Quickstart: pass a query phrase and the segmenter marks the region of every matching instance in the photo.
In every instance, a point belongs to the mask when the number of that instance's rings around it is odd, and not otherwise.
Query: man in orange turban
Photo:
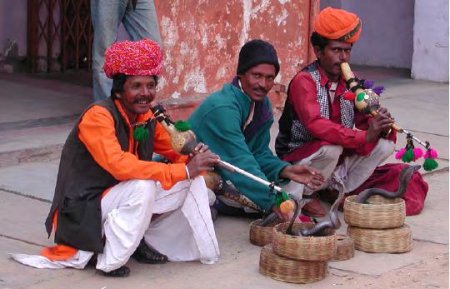
[[[46,223],[49,236],[54,230],[56,246],[44,249],[41,256],[13,254],[14,259],[24,264],[40,268],[61,268],[65,267],[84,268],[95,253],[96,268],[105,276],[124,277],[131,271],[125,265],[131,257],[142,263],[164,263],[168,261],[186,261],[199,260],[205,263],[213,263],[218,259],[219,251],[211,216],[206,186],[200,174],[217,164],[219,158],[203,144],[196,145],[197,154],[191,158],[180,155],[172,149],[169,134],[155,119],[150,106],[155,97],[158,76],[162,67],[162,53],[158,44],[148,39],[137,41],[115,42],[105,53],[105,74],[114,81],[111,96],[96,102],[88,107],[68,137],[63,148],[53,202]],[[169,164],[152,161],[153,152],[160,154],[170,160]],[[160,215],[156,220],[153,215]]]
[[[348,193],[354,190],[370,177],[376,167],[394,152],[395,133],[388,134],[392,120],[388,111],[384,108],[379,108],[378,116],[370,118],[355,109],[354,102],[346,99],[344,95],[347,90],[345,81],[341,75],[340,63],[349,62],[353,44],[359,39],[362,29],[362,23],[358,16],[345,10],[328,7],[321,11],[317,16],[314,23],[314,31],[310,37],[317,60],[303,68],[290,82],[284,110],[279,122],[279,133],[276,140],[276,152],[283,160],[298,164],[308,165],[321,171],[327,181],[320,195],[327,199],[333,191]],[[291,182],[292,186],[286,189],[291,192],[297,192],[305,197],[310,197],[314,199],[304,207],[303,214],[322,217],[325,213],[315,193],[299,184]]]

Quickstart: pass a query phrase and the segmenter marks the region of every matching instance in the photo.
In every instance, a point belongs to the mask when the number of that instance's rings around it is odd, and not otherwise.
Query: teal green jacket
[[[272,107],[267,95],[263,101],[271,113],[266,121],[259,125],[255,133],[249,139],[244,136],[243,128],[250,111],[252,100],[237,87],[231,84],[225,84],[222,89],[208,96],[193,113],[189,119],[190,124],[199,141],[208,145],[211,151],[219,155],[221,159],[233,165],[265,180],[279,182],[280,171],[289,164],[276,157],[269,148],[270,136],[270,128],[273,123]],[[220,169],[216,169],[225,180],[230,180],[238,190],[258,205],[263,210],[268,212],[275,203],[275,195],[271,193],[268,187],[240,174]]]

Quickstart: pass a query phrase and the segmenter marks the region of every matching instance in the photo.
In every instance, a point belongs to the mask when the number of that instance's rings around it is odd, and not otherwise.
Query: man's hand
[[[394,122],[394,120],[391,116],[390,112],[385,108],[382,107],[377,110],[377,115],[374,117],[369,121],[369,127],[367,131],[366,140],[368,142],[374,142],[378,140],[380,133],[384,132],[388,132],[391,128],[391,126]]]
[[[207,145],[203,143],[199,142],[194,149],[194,152],[189,155],[192,157],[196,154],[199,153],[201,153],[209,151],[209,149],[208,145]]]
[[[210,151],[209,150],[207,145],[200,143],[194,148],[194,153],[190,155],[191,157],[187,165],[190,177],[194,178],[199,175],[204,171],[212,171],[215,165],[217,165],[219,161],[219,157],[215,154]]]
[[[302,165],[292,165],[284,168],[281,172],[280,177],[292,180],[293,181],[304,184],[310,188],[314,191],[320,188],[324,184],[325,180],[323,175],[317,170],[311,167]]]

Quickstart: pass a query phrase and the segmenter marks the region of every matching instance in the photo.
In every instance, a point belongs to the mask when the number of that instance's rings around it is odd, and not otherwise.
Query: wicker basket
[[[336,253],[332,261],[342,261],[350,259],[354,256],[354,242],[352,238],[346,235],[338,234],[336,238],[337,240],[337,248]]]
[[[261,246],[265,246],[266,244],[270,244],[272,240],[273,231],[273,227],[277,224],[280,222],[278,222],[272,223],[267,226],[263,227],[259,225],[262,221],[262,219],[258,219],[250,223],[250,229],[249,234],[250,242],[254,245]]]
[[[350,196],[345,199],[344,206],[344,220],[348,225],[362,228],[383,229],[400,227],[404,224],[406,213],[405,203],[403,199],[399,198],[393,199],[388,199],[377,195],[369,197],[368,204],[363,204],[355,202],[354,200],[356,196]]]
[[[333,230],[329,230],[327,235],[323,236],[315,236],[311,237],[295,236],[285,234],[286,230],[290,223],[282,223],[275,226],[272,241],[273,249],[276,254],[292,259],[312,261],[327,261],[332,259],[336,252],[336,236]],[[311,228],[315,225],[312,223],[295,223],[292,229],[297,230],[303,228]]]
[[[294,260],[282,257],[277,255],[273,252],[272,245],[268,244],[262,248],[260,257],[259,270],[260,274],[266,275],[276,280],[293,283],[312,283],[323,279],[326,277],[328,265],[327,262],[307,261]]]
[[[409,226],[406,224],[399,228],[387,229],[382,230],[376,229],[368,229],[348,226],[347,231],[348,235],[354,240],[355,249],[366,252],[381,253],[402,253],[410,251],[412,248],[412,239],[411,230]]]

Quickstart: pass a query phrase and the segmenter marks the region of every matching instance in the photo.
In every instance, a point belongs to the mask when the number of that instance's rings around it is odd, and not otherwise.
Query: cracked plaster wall
[[[159,19],[165,57],[165,68],[162,75],[159,90],[159,97],[177,99],[181,97],[201,97],[218,89],[235,75],[238,55],[241,46],[250,39],[259,38],[269,41],[275,46],[280,60],[281,70],[276,80],[279,84],[286,85],[299,69],[312,59],[309,42],[311,15],[315,15],[319,8],[319,0],[232,0],[228,1],[202,0],[193,1],[185,0],[174,0],[170,1],[156,0],[155,2]]]

